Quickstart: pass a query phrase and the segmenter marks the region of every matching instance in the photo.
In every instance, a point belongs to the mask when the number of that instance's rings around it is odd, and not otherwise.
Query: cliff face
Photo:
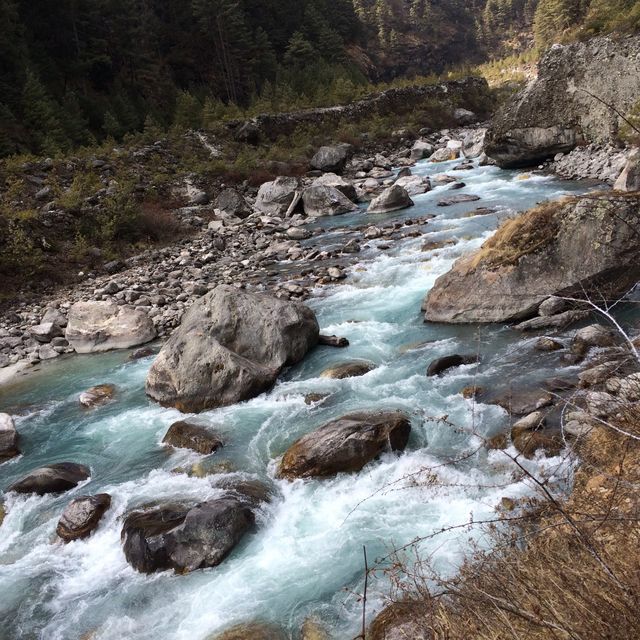
[[[640,35],[621,39],[599,38],[566,46],[554,45],[540,61],[538,77],[498,112],[487,134],[485,150],[502,168],[514,168],[532,165],[545,160],[560,152],[567,152],[584,143],[604,143],[615,139],[622,120],[606,103],[625,115],[640,99]]]
[[[640,200],[637,195],[621,196],[592,196],[544,205],[507,222],[475,254],[458,260],[450,271],[438,279],[426,299],[424,307],[427,321],[454,323],[507,322],[525,319],[535,314],[543,301],[551,295],[573,295],[581,297],[586,293],[597,292],[613,297],[623,293],[640,278],[640,246],[637,239],[640,226]]]

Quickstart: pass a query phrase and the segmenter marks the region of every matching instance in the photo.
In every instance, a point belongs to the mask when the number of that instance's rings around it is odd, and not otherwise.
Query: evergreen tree
[[[202,106],[196,97],[186,91],[182,91],[177,96],[173,121],[173,125],[179,130],[198,129],[202,127],[203,113]]]
[[[288,66],[294,68],[302,68],[315,62],[318,56],[317,52],[309,41],[302,32],[296,31],[291,37],[284,56],[284,63]]]

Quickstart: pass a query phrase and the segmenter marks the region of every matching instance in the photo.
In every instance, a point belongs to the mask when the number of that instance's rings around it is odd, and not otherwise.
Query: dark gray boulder
[[[312,168],[325,172],[330,172],[339,174],[343,171],[349,156],[352,151],[351,145],[345,144],[326,146],[321,147],[312,158],[310,164]]]
[[[179,448],[187,448],[202,454],[207,455],[213,453],[223,446],[223,441],[219,436],[203,426],[185,421],[179,421],[172,424],[165,435],[162,442],[168,445]]]
[[[271,387],[284,367],[298,363],[318,342],[319,329],[315,314],[302,303],[285,301],[264,295],[247,293],[230,286],[220,285],[195,303],[185,315],[181,324],[164,346],[150,369],[146,383],[147,394],[162,405],[175,407],[185,412],[196,412],[232,404],[255,397]]]
[[[26,476],[9,486],[7,490],[19,493],[34,493],[41,495],[52,493],[61,493],[71,489],[90,477],[90,470],[87,466],[69,462],[64,462],[48,465],[31,471]]]
[[[332,421],[299,439],[285,452],[279,467],[279,476],[288,479],[332,476],[338,473],[359,471],[369,462],[385,451],[402,451],[406,447],[411,429],[410,419],[402,412],[391,412],[357,412]]]
[[[88,537],[97,527],[103,515],[109,508],[111,504],[111,495],[102,493],[92,496],[81,496],[71,501],[65,509],[57,525],[56,532],[60,538],[67,542]]]
[[[477,363],[479,359],[477,355],[461,355],[456,354],[438,358],[430,363],[427,369],[427,376],[432,377],[440,375],[450,369],[466,365]]]
[[[192,506],[167,505],[131,513],[125,519],[121,535],[126,560],[138,571],[148,573],[172,569],[180,573],[187,573],[198,569],[218,566],[254,524],[254,517],[248,506],[242,500],[229,496]]]
[[[223,213],[243,219],[249,216],[251,212],[251,209],[242,194],[237,190],[233,188],[227,188],[220,193],[216,199],[215,203],[215,207],[223,212]]]

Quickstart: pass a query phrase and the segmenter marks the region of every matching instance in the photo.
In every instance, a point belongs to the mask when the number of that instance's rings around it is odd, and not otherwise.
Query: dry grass
[[[400,563],[396,567],[399,602],[411,601],[398,613],[409,616],[429,638],[453,640],[546,640],[552,638],[571,640],[628,640],[640,638],[640,475],[640,408],[635,400],[640,394],[640,382],[631,400],[622,400],[609,422],[599,421],[589,434],[574,444],[573,450],[579,452],[581,464],[575,475],[572,494],[565,501],[546,493],[544,480],[539,488],[540,499],[503,516],[511,521],[508,525],[492,524],[487,527],[492,551],[475,549],[454,579],[445,579],[433,571],[429,560],[410,566]],[[374,640],[386,637],[379,633],[366,637]]]
[[[477,253],[473,257],[470,263],[472,270],[479,267],[494,268],[515,264],[524,256],[535,252],[546,245],[555,238],[558,227],[558,214],[571,199],[565,198],[560,200],[543,204],[505,222],[490,239],[485,242]]]

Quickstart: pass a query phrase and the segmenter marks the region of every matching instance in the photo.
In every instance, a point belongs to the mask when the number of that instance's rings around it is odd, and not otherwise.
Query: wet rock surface
[[[68,462],[62,462],[41,467],[30,472],[25,476],[8,487],[7,491],[13,491],[19,493],[34,493],[41,495],[52,493],[61,493],[71,489],[90,477],[90,469],[84,465]]]
[[[75,499],[68,504],[63,513],[56,528],[56,532],[60,538],[67,542],[88,537],[97,527],[103,515],[109,508],[111,504],[111,496],[108,494],[98,494],[94,496],[81,496]]]
[[[359,471],[369,462],[385,451],[402,451],[406,447],[411,429],[411,423],[407,416],[399,412],[380,412],[372,413],[360,412],[347,415],[328,423],[303,437],[291,446],[284,455],[279,467],[279,476],[289,479],[332,476],[338,473]]]
[[[180,421],[172,424],[165,435],[162,442],[173,447],[190,449],[204,455],[208,455],[215,452],[222,447],[224,443],[220,436],[208,428],[202,425],[193,423],[186,421]]]
[[[0,464],[5,461],[10,459],[20,454],[18,446],[18,441],[19,437],[12,416],[5,413],[0,413]]]

